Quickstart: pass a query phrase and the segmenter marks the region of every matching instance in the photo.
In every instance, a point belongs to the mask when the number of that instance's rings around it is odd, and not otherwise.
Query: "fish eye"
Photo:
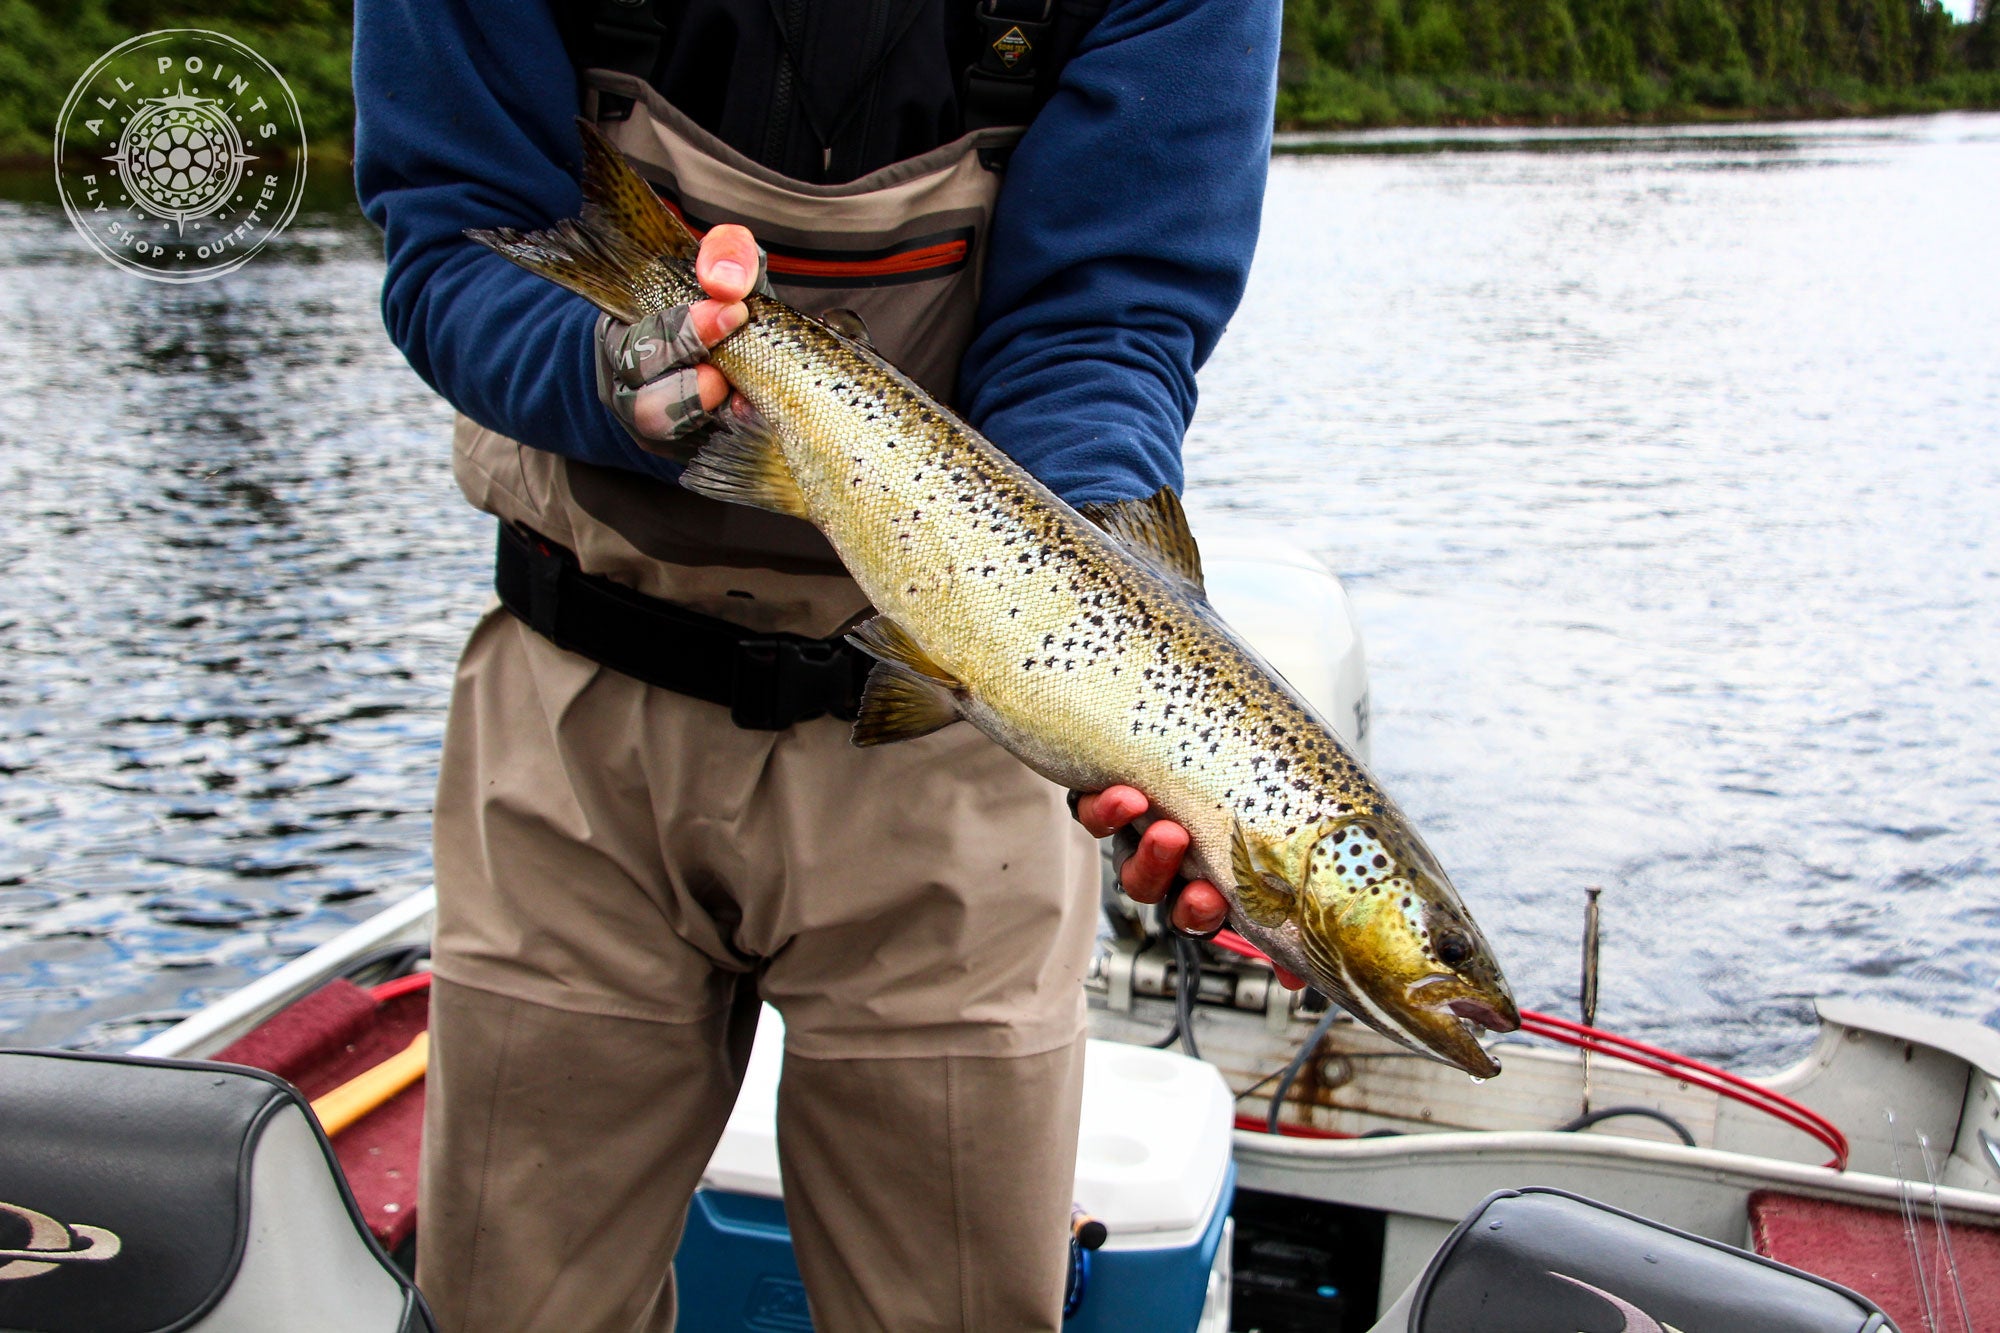
[[[1435,941],[1435,951],[1438,958],[1444,965],[1454,968],[1470,960],[1474,952],[1474,946],[1469,936],[1458,930],[1448,929],[1439,932]]]

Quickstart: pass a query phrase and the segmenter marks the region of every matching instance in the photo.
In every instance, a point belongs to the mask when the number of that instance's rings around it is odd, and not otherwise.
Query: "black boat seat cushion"
[[[0,1329],[30,1333],[416,1333],[433,1327],[417,1293],[368,1235],[310,1110],[289,1083],[239,1066],[40,1051],[0,1051]]]
[[[1588,1199],[1552,1189],[1529,1188],[1495,1193],[1469,1215],[1440,1248],[1421,1279],[1376,1328],[1382,1333],[1896,1333],[1878,1307],[1843,1287],[1741,1250],[1654,1223]]]

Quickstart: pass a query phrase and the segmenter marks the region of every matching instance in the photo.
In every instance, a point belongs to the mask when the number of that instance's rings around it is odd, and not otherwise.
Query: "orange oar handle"
[[[428,1062],[428,1031],[417,1034],[408,1047],[313,1101],[312,1108],[328,1137],[335,1136],[385,1103],[425,1075]]]

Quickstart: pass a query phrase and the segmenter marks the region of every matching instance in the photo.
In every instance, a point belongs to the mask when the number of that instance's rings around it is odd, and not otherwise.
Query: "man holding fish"
[[[1177,484],[1195,377],[1241,295],[1256,231],[1269,145],[1279,6],[1186,0],[632,3],[436,5],[424,0],[360,0],[356,13],[357,177],[365,208],[387,235],[386,321],[414,368],[459,409],[454,471],[469,500],[501,520],[499,607],[481,619],[458,670],[437,805],[438,928],[419,1275],[445,1329],[670,1329],[675,1309],[671,1263],[687,1205],[733,1101],[761,999],[788,1020],[779,1130],[791,1230],[819,1329],[1057,1328],[1082,1062],[1082,977],[1097,917],[1097,858],[1054,787],[971,727],[949,727],[878,749],[848,743],[866,662],[842,638],[870,606],[824,537],[800,519],[722,502],[675,484],[730,392],[705,352],[743,324],[758,287],[857,335],[1073,504],[1131,501]],[[703,239],[692,299],[616,320],[465,239],[467,229],[541,229],[576,213],[579,109]],[[1176,877],[1189,832],[1164,818],[1148,825],[1122,875],[1133,897],[1157,901]],[[1147,798],[1117,785],[1075,807],[1093,836],[1142,822]],[[1196,934],[1218,927],[1229,904],[1203,882],[1180,894],[1173,920]]]

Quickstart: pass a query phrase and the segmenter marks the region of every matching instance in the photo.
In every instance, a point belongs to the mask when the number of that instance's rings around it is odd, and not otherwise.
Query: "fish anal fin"
[[[953,696],[939,683],[895,661],[881,661],[874,667],[866,681],[851,735],[852,744],[865,747],[912,739],[930,734],[961,719]]]
[[[807,504],[775,433],[763,420],[725,412],[720,416],[724,427],[716,432],[684,470],[679,481],[685,488],[708,498],[760,508],[798,518],[810,520]]]
[[[1203,576],[1199,551],[1178,497],[1170,487],[1163,487],[1148,498],[1084,505],[1080,512],[1129,547],[1151,558],[1173,575],[1193,586],[1197,592],[1203,592]]]
[[[881,661],[898,663],[954,691],[962,689],[962,683],[947,670],[940,666],[898,625],[884,616],[877,615],[850,631],[848,638],[867,653]]]
[[[1231,857],[1236,900],[1246,917],[1257,925],[1274,928],[1290,917],[1294,902],[1294,895],[1288,883],[1281,876],[1262,868],[1239,822],[1233,827]]]

